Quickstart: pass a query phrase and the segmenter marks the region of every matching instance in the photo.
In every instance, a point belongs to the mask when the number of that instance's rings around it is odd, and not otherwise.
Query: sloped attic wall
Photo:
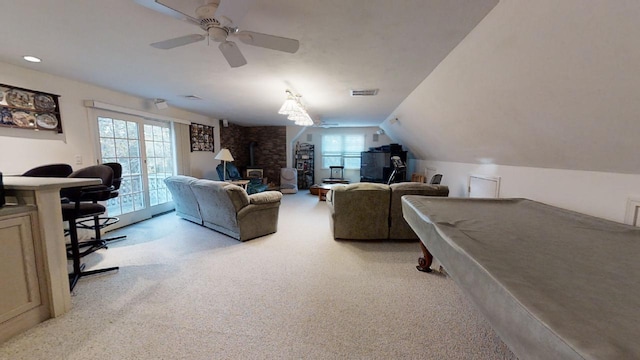
[[[558,0],[520,1],[503,0],[493,10],[397,109],[382,126],[386,131],[411,149],[416,158],[452,162],[493,164],[634,174],[640,174],[640,157],[636,155],[640,140],[640,72],[637,67],[640,62],[640,3],[634,0],[606,1]],[[399,118],[398,122],[390,124],[389,119]]]
[[[640,156],[636,155],[640,139],[640,72],[637,67],[640,62],[640,3],[633,1],[586,2],[577,0],[540,0],[535,2],[502,0],[494,9],[391,115],[381,126],[393,139],[409,147],[417,160],[410,164],[415,171],[421,172],[428,167],[444,174],[443,183],[450,186],[452,196],[466,196],[468,174],[498,175],[502,178],[501,197],[525,197],[623,223],[628,199],[640,199]]]

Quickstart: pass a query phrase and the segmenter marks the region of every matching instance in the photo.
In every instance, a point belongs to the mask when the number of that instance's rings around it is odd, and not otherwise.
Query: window
[[[364,151],[364,145],[365,139],[364,135],[361,134],[357,135],[322,135],[322,167],[326,169],[332,166],[344,166],[345,169],[360,169],[360,164],[361,152]]]

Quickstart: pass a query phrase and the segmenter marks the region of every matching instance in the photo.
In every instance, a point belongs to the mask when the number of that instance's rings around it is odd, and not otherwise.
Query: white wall
[[[422,172],[428,167],[443,175],[442,184],[450,187],[450,197],[468,197],[467,188],[469,175],[474,174],[501,177],[500,198],[522,197],[618,222],[624,222],[627,203],[628,198],[640,198],[640,175],[623,174],[587,171],[567,170],[491,165],[415,160],[414,165],[417,170]]]
[[[83,104],[83,100],[95,100],[110,104],[198,123],[210,125],[215,125],[208,117],[184,111],[171,107],[165,110],[158,110],[147,100],[122,93],[29,69],[0,62],[0,81],[6,84],[60,95],[60,106],[63,128],[62,134],[46,131],[35,131],[0,127],[0,170],[5,174],[19,174],[33,167],[48,163],[61,162],[70,164],[76,169],[96,163],[94,136],[89,129],[88,110]],[[194,152],[190,157],[193,176],[208,174],[213,169],[214,174],[217,161],[213,159],[215,153]],[[75,155],[81,155],[83,164],[75,164]],[[216,146],[219,147],[219,130],[216,123]]]

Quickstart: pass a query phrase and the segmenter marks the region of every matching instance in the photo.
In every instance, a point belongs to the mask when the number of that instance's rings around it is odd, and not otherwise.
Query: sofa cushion
[[[229,188],[235,188],[244,193],[242,188],[225,182],[203,179],[198,179],[191,186],[200,204],[200,209],[202,216],[204,225],[214,224],[228,230],[232,234],[239,234],[238,226],[236,216],[237,210],[229,195],[228,197]]]
[[[245,190],[241,187],[237,185],[226,183],[224,183],[224,188],[230,200],[234,207],[234,212],[238,211],[250,203],[249,196]]]
[[[275,203],[280,202],[283,196],[281,192],[275,191],[268,191],[249,195],[248,197],[251,204],[260,204]]]
[[[202,218],[201,216],[198,202],[191,188],[191,186],[197,179],[193,177],[183,175],[169,176],[164,181],[168,189],[171,193],[176,207],[176,214],[183,218],[197,223],[202,225]]]
[[[333,233],[335,239],[387,239],[389,230],[389,213],[390,189],[388,185],[375,183],[356,183],[347,185],[334,185],[327,195],[327,199],[331,214],[330,220]]]

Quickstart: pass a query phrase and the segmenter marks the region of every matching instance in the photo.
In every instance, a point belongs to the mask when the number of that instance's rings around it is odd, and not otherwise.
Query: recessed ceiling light
[[[28,55],[24,56],[23,55],[23,59],[30,62],[36,63],[40,63],[41,61],[41,59],[37,57]]]

